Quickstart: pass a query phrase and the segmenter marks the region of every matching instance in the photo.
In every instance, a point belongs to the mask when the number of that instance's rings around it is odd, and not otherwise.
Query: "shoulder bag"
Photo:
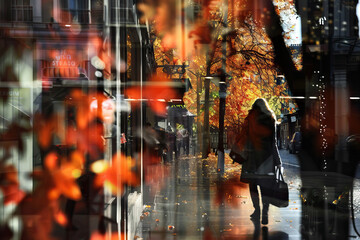
[[[284,180],[283,175],[280,168],[276,165],[275,176],[275,177],[272,182],[272,190],[268,197],[269,197],[269,203],[277,207],[282,207],[280,208],[287,207],[289,204],[289,197],[288,186],[286,182]]]

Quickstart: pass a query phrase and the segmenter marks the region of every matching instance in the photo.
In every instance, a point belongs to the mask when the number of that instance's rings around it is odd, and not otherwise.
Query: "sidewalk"
[[[177,162],[170,165],[171,173],[161,191],[156,192],[153,203],[146,206],[141,226],[137,234],[140,238],[147,239],[268,239],[301,239],[300,228],[301,203],[299,193],[299,176],[295,169],[286,169],[283,175],[289,186],[289,206],[282,209],[271,206],[269,212],[269,224],[265,226],[253,223],[249,217],[253,210],[252,204],[247,186],[243,187],[234,187],[229,179],[239,179],[241,166],[233,163],[230,159],[226,159],[224,179],[230,181],[220,187],[216,170],[216,156],[210,155],[206,161],[194,156],[186,157],[180,157]],[[225,201],[216,203],[217,193],[221,190],[227,194]]]

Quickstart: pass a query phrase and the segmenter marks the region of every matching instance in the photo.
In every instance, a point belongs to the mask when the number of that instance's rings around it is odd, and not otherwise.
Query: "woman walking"
[[[262,98],[258,98],[254,103],[246,119],[242,129],[239,143],[245,154],[246,161],[243,163],[242,168],[241,181],[248,183],[251,197],[255,210],[250,216],[253,221],[260,221],[260,210],[258,186],[259,186],[262,200],[262,224],[268,224],[268,213],[269,207],[268,192],[272,190],[269,186],[269,180],[275,177],[275,166],[281,168],[281,161],[276,143],[276,116],[270,108],[266,100]]]

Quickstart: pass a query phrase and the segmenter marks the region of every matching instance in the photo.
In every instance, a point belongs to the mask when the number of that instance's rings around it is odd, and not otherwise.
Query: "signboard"
[[[80,77],[80,73],[82,73],[86,76],[88,76],[87,71],[87,61],[80,61],[81,57],[77,56],[78,52],[70,50],[56,50],[54,51],[47,51],[45,52],[47,56],[52,56],[47,60],[41,60],[41,78],[46,81],[48,79],[57,78],[61,79],[68,78],[76,78],[76,79]],[[78,54],[81,55],[81,53]]]
[[[57,55],[55,55],[55,57],[53,61],[52,62],[52,67],[77,67],[78,64],[77,63],[73,58],[71,54],[69,54],[64,50],[63,50]]]

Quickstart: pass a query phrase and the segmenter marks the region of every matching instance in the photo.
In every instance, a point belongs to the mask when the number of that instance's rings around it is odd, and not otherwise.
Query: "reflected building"
[[[297,101],[301,109],[303,140],[303,149],[299,155],[301,166],[303,187],[302,191],[303,203],[302,221],[303,229],[302,234],[304,239],[344,239],[344,236],[349,236],[350,217],[349,202],[349,190],[352,186],[358,160],[354,158],[349,158],[348,137],[353,134],[358,134],[359,130],[355,120],[358,113],[359,102],[352,97],[358,95],[358,84],[354,78],[359,70],[359,64],[357,60],[360,53],[358,47],[358,20],[356,14],[357,1],[296,1],[295,3],[302,22],[302,33],[303,39],[302,46],[305,81],[296,85],[294,96],[304,96],[304,100]]]
[[[110,161],[114,153],[120,151],[135,158],[136,154],[142,154],[142,140],[137,135],[137,131],[142,128],[149,114],[144,103],[138,108],[131,108],[124,96],[125,90],[128,86],[141,85],[155,69],[154,55],[148,24],[139,24],[139,16],[133,0],[120,1],[106,0],[75,1],[71,0],[32,0],[10,1],[0,0],[0,70],[1,80],[0,129],[5,132],[12,122],[29,121],[32,125],[36,112],[47,116],[56,115],[56,124],[67,127],[72,125],[76,114],[76,107],[70,107],[71,92],[76,89],[88,93],[98,93],[115,102],[115,120],[112,124],[104,123],[104,152],[98,156]],[[142,184],[136,188],[125,186],[124,195],[111,196],[106,193],[97,197],[97,206],[91,206],[95,212],[85,217],[81,224],[86,237],[98,228],[98,224],[105,224],[107,230],[116,231],[120,230],[127,234],[129,239],[133,239],[143,208],[143,188]],[[46,154],[54,149],[66,155],[72,150],[62,140],[70,137],[66,131],[61,131],[57,137],[52,137],[50,145],[46,148],[40,148],[35,134],[24,135],[24,154],[14,151],[9,159],[20,171],[20,188],[31,192],[35,184],[24,177],[38,167],[43,167]],[[98,215],[105,215],[110,220],[105,222]],[[137,166],[142,166],[142,158],[137,158]],[[127,144],[123,144],[121,136],[126,136]],[[70,207],[76,212],[79,204]],[[90,190],[92,186],[86,184],[83,188]],[[7,141],[23,141],[15,138]],[[84,199],[78,202],[91,201]],[[1,144],[9,144],[6,140]],[[143,180],[139,173],[139,181]],[[6,153],[2,151],[2,158]]]

